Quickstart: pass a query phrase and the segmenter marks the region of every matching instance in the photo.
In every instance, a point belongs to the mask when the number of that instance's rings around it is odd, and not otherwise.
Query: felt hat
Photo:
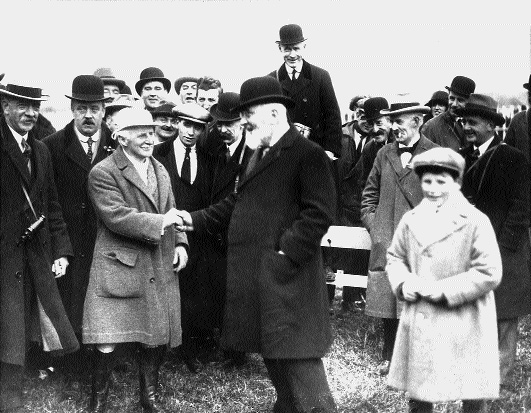
[[[79,75],[72,81],[72,91],[71,95],[65,95],[67,98],[80,101],[94,102],[107,100],[109,98],[104,95],[104,88],[103,81],[98,76],[92,75]]]
[[[158,81],[162,83],[165,90],[169,92],[171,88],[171,81],[164,77],[164,73],[158,68],[154,67],[149,67],[145,69],[140,73],[140,80],[136,82],[135,87],[136,92],[140,97],[142,90],[143,86],[147,83],[153,81]]]
[[[104,85],[113,85],[117,86],[120,90],[121,93],[123,91],[122,90],[125,85],[125,81],[120,79],[115,78],[114,74],[110,68],[98,68],[93,74],[96,76],[100,77],[102,80]]]
[[[240,111],[248,107],[260,104],[273,103],[280,103],[289,108],[295,107],[295,102],[290,98],[283,95],[281,86],[278,80],[270,76],[247,79],[241,86],[240,91],[240,104],[234,109]]]
[[[277,44],[282,45],[290,45],[300,43],[306,40],[303,35],[302,29],[299,25],[295,24],[289,24],[281,27],[279,33],[280,40],[276,41]]]
[[[422,106],[417,102],[402,102],[400,103],[395,103],[391,104],[390,108],[381,110],[379,114],[384,115],[395,116],[408,113],[416,113],[427,114],[432,110],[426,106]]]
[[[362,95],[358,95],[351,99],[351,100],[349,104],[349,110],[354,111],[358,108],[363,108],[363,106],[365,102],[369,97],[369,96]]]
[[[105,105],[105,115],[109,115],[119,110],[129,107],[134,107],[135,103],[135,100],[132,95],[128,94],[119,94],[114,101],[110,103]]]
[[[230,92],[224,92],[219,97],[218,103],[214,104],[210,109],[210,113],[213,118],[217,121],[227,122],[231,122],[240,119],[240,115],[238,111],[234,111],[234,108],[238,107],[240,103],[240,96],[238,93]]]
[[[188,120],[198,124],[202,124],[203,125],[211,121],[212,119],[209,112],[198,104],[194,102],[195,103],[188,103],[182,104],[175,106],[172,110],[178,118]]]
[[[365,101],[363,106],[366,119],[366,121],[372,121],[382,116],[381,111],[384,110],[388,110],[389,106],[388,102],[385,98],[381,97],[372,97],[374,98],[369,98]]]
[[[158,116],[163,116],[170,117],[174,118],[178,116],[176,114],[172,109],[176,106],[175,104],[170,102],[167,102],[163,104],[154,109],[151,113],[152,117],[154,118]]]
[[[455,151],[449,148],[441,147],[436,147],[415,156],[412,160],[412,167],[416,174],[420,177],[427,171],[445,171],[457,177],[462,178],[465,167],[465,161],[463,157]]]
[[[113,138],[116,138],[116,135],[121,131],[128,129],[137,127],[150,126],[155,127],[156,125],[153,120],[150,112],[144,109],[136,108],[123,108],[115,115],[114,122],[116,123],[117,127],[113,133]]]
[[[475,90],[475,82],[471,79],[467,77],[461,76],[455,76],[449,88],[448,86],[444,87],[449,91],[462,95],[468,98]]]
[[[425,106],[429,106],[430,108],[436,104],[434,103],[440,103],[446,105],[444,106],[448,106],[448,101],[449,95],[447,92],[443,91],[437,91],[435,92],[434,92],[431,98],[425,105]]]
[[[472,93],[469,98],[464,108],[458,109],[456,111],[457,116],[478,116],[487,119],[492,120],[497,126],[501,126],[505,123],[505,119],[502,114],[498,113],[497,110],[498,104],[492,97],[485,95]]]
[[[10,96],[16,98],[25,100],[38,101],[43,101],[47,100],[48,95],[42,94],[42,89],[30,87],[11,84],[8,84],[4,87],[3,85],[0,89],[0,94],[6,96]]]
[[[523,84],[523,87],[526,89],[531,91],[531,74],[529,77],[528,83]],[[1,81],[1,77],[0,79]]]
[[[177,94],[180,94],[180,90],[183,84],[183,83],[190,82],[198,83],[199,79],[195,77],[180,77],[175,81],[174,86],[175,90]]]

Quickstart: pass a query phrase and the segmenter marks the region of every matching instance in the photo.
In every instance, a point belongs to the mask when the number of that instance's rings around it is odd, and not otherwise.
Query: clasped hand
[[[439,286],[436,281],[430,281],[419,278],[409,280],[405,281],[402,285],[402,294],[405,300],[411,302],[416,302],[419,298],[423,298],[431,302],[437,302],[441,301],[444,297],[443,292]]]
[[[192,219],[190,213],[184,210],[177,210],[177,213],[181,219],[182,223],[181,225],[177,225],[177,229],[182,232],[189,232],[194,230]]]

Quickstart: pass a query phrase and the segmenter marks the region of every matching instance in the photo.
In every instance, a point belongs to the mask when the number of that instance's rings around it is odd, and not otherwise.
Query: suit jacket
[[[152,157],[147,160],[153,164],[158,190],[158,200],[141,178],[133,165],[120,147],[115,152],[92,168],[88,178],[88,190],[98,218],[98,232],[85,302],[83,318],[83,343],[106,343],[137,342],[149,345],[168,345],[175,347],[181,343],[179,280],[173,270],[174,249],[176,245],[187,245],[187,236],[168,226],[161,235],[163,215],[175,206],[169,177],[166,168]]]
[[[327,294],[320,245],[321,240],[333,221],[336,202],[335,187],[329,159],[319,146],[303,137],[292,126],[289,131],[274,145],[240,185],[238,194],[232,193],[222,201],[206,209],[192,213],[194,227],[201,232],[214,232],[228,227],[227,297],[221,343],[222,347],[251,352],[259,352],[266,358],[310,358],[321,357],[326,353],[331,341]],[[286,255],[278,254],[281,249]]]
[[[54,260],[64,256],[72,256],[72,249],[57,196],[50,155],[46,145],[36,139],[31,130],[28,135],[28,142],[32,149],[32,175],[28,171],[24,157],[4,118],[0,117],[0,126],[1,213],[0,228],[0,362],[23,365],[25,357],[26,344],[30,337],[26,337],[26,331],[58,338],[58,341],[53,340],[51,349],[66,352],[78,349],[78,344],[65,312],[51,268]],[[26,187],[37,216],[43,214],[46,218],[44,224],[31,240],[21,245],[16,245],[25,229],[36,220],[22,189],[22,184]],[[28,288],[34,291],[42,304],[44,312],[25,314],[29,309],[25,302],[28,298],[24,292]],[[33,329],[26,325],[26,321],[31,320],[34,326],[39,326],[39,320],[52,322],[41,326],[41,331]]]
[[[269,76],[276,77],[282,85],[283,93],[295,101],[295,107],[288,110],[290,121],[303,124],[311,128],[310,139],[334,154],[339,157],[341,153],[341,146],[342,126],[340,110],[329,73],[323,69],[304,61],[300,74],[295,82],[290,79],[284,64],[276,71],[271,72]]]
[[[530,269],[530,256],[531,252],[529,242],[530,191],[529,164],[522,152],[506,144],[502,144],[499,137],[495,137],[488,149],[464,174],[462,190],[464,194],[477,208],[488,216],[494,229],[502,257],[503,269],[502,282],[495,292],[497,313],[498,319],[513,318],[531,312],[531,302],[529,298],[531,292]],[[467,158],[473,149],[467,149],[462,154]]]
[[[448,147],[458,152],[462,147],[466,146],[466,142],[463,129],[460,125],[454,128],[454,122],[448,110],[438,116],[430,120],[422,126],[422,134],[431,141],[442,147]]]
[[[97,230],[96,216],[87,191],[87,181],[89,172],[93,166],[102,160],[114,151],[116,141],[111,139],[111,132],[107,127],[102,125],[100,140],[97,151],[91,164],[75,132],[73,120],[65,128],[43,139],[51,154],[59,201],[67,227],[69,236],[73,246],[74,256],[68,268],[67,274],[58,280],[59,289],[69,318],[76,332],[81,333],[83,307],[89,276]]]

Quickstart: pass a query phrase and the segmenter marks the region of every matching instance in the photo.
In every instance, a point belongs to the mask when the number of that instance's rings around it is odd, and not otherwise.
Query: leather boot
[[[165,350],[165,346],[161,346],[153,348],[147,348],[140,346],[138,355],[140,394],[140,403],[144,413],[153,413],[164,412],[159,400],[160,396],[159,391],[159,369],[163,359]]]
[[[92,379],[92,393],[89,408],[91,412],[98,413],[105,413],[107,410],[107,399],[111,380],[111,376],[114,360],[114,352],[106,353],[102,353],[96,349],[94,352]]]

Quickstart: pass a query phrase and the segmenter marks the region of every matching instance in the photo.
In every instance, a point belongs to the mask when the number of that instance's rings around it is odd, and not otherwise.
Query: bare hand
[[[433,302],[440,302],[444,297],[443,291],[440,289],[436,283],[431,283],[431,284],[427,286],[420,291],[420,295],[428,301]]]
[[[192,218],[189,212],[188,212],[184,210],[178,210],[177,213],[180,217],[182,220],[183,224],[179,226],[180,225],[177,225],[177,229],[182,232],[187,231],[193,231],[193,225]]]
[[[402,294],[405,300],[409,302],[413,302],[417,301],[420,297],[419,291],[423,288],[423,283],[418,280],[415,279],[406,281],[402,285]]]
[[[188,255],[186,250],[185,247],[181,246],[176,246],[175,249],[173,264],[174,264],[174,271],[179,272],[183,269],[184,269],[187,264],[188,259]]]
[[[69,263],[67,257],[62,257],[54,261],[52,265],[52,271],[55,275],[55,278],[59,278],[65,275],[67,267],[68,267]]]
[[[183,224],[182,220],[178,213],[177,209],[173,208],[171,208],[165,215],[164,213],[163,224],[163,228],[165,228],[172,225],[182,226]]]

